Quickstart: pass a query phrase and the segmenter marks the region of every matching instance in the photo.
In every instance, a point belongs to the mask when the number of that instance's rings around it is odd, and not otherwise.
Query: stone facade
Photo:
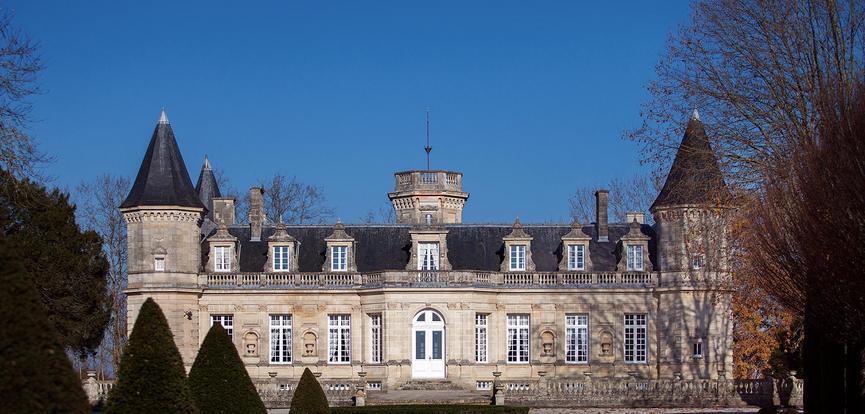
[[[476,225],[460,224],[468,193],[463,192],[461,173],[440,171],[411,171],[396,174],[396,189],[390,194],[399,224],[379,225],[292,226],[268,221],[263,213],[260,188],[253,188],[248,224],[235,223],[234,199],[219,197],[218,188],[203,175],[198,186],[217,193],[200,195],[209,205],[128,202],[160,178],[139,177],[122,210],[129,229],[128,317],[130,330],[144,298],[153,297],[166,315],[187,368],[191,367],[201,341],[213,322],[230,326],[233,340],[252,378],[270,392],[288,391],[306,367],[313,370],[324,384],[343,384],[352,396],[357,384],[374,391],[396,390],[432,377],[457,389],[519,395],[525,389],[557,389],[553,384],[616,381],[719,381],[724,384],[732,372],[732,331],[729,278],[726,268],[727,207],[702,204],[652,206],[656,226],[643,225],[641,215],[630,215],[631,223],[607,223],[607,190],[597,191],[597,222],[587,225]],[[166,121],[154,134],[153,140],[174,138]],[[147,154],[144,162],[158,163],[160,156],[183,160],[179,154]],[[578,245],[581,259],[572,258]],[[420,320],[421,312],[434,319]]]

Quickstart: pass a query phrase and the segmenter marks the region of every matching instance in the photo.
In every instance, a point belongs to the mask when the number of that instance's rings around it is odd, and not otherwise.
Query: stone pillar
[[[99,399],[99,387],[96,378],[96,371],[87,371],[87,377],[84,381],[83,388],[87,396],[89,402],[92,406],[97,403]]]

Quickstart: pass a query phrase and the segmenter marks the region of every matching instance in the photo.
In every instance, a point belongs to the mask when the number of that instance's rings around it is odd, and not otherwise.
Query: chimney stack
[[[608,233],[608,196],[609,190],[601,189],[595,192],[596,200],[596,218],[597,240],[599,242],[609,242]]]
[[[248,218],[250,225],[250,241],[260,241],[261,239],[262,225],[265,217],[264,212],[263,198],[264,190],[260,187],[251,187],[249,195],[249,207]]]
[[[645,214],[642,212],[627,212],[626,215],[626,220],[629,225],[632,221],[637,221],[638,224],[645,224]]]

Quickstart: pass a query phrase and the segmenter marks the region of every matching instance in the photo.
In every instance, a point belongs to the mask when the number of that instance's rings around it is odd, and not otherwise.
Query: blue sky
[[[462,170],[464,187],[471,195],[464,212],[465,222],[510,222],[518,215],[523,222],[566,221],[568,195],[582,185],[602,185],[612,179],[647,171],[637,145],[621,138],[622,131],[638,126],[640,107],[669,34],[687,21],[691,10],[687,2],[473,2],[359,1],[210,2],[4,1],[16,13],[15,23],[40,43],[47,68],[39,81],[44,93],[35,98],[32,131],[43,151],[55,159],[44,169],[56,185],[68,188],[103,173],[135,176],[161,107],[165,106],[194,183],[205,152],[240,191],[277,171],[323,187],[339,218],[355,222],[368,211],[385,206],[397,171],[424,167],[424,110],[431,110],[432,168]]]

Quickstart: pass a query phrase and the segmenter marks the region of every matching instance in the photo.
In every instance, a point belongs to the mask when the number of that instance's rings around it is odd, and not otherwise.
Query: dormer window
[[[214,249],[215,258],[214,256],[214,271],[221,272],[226,272],[231,271],[231,250],[230,246],[216,246]]]
[[[705,261],[703,256],[701,255],[697,255],[692,258],[692,269],[694,270],[698,270],[702,269],[705,265]]]
[[[290,270],[290,246],[272,246],[273,267],[273,271],[277,272]]]
[[[424,219],[425,224],[428,225],[432,225],[433,220],[432,215],[433,214],[425,214]]]
[[[434,271],[439,269],[439,243],[418,243],[418,270]]]
[[[643,245],[627,245],[627,271],[644,271],[643,260]]]
[[[526,271],[526,245],[510,245],[510,271]]]
[[[331,271],[347,271],[348,246],[331,246]]]
[[[692,346],[693,350],[693,355],[692,353],[693,358],[698,359],[703,357],[703,343],[702,338],[698,338],[695,342],[694,341]]]
[[[568,245],[568,271],[581,271],[585,270],[585,245],[581,244],[574,245]]]
[[[165,258],[163,257],[158,257],[154,258],[154,270],[158,272],[164,272],[165,270]]]

